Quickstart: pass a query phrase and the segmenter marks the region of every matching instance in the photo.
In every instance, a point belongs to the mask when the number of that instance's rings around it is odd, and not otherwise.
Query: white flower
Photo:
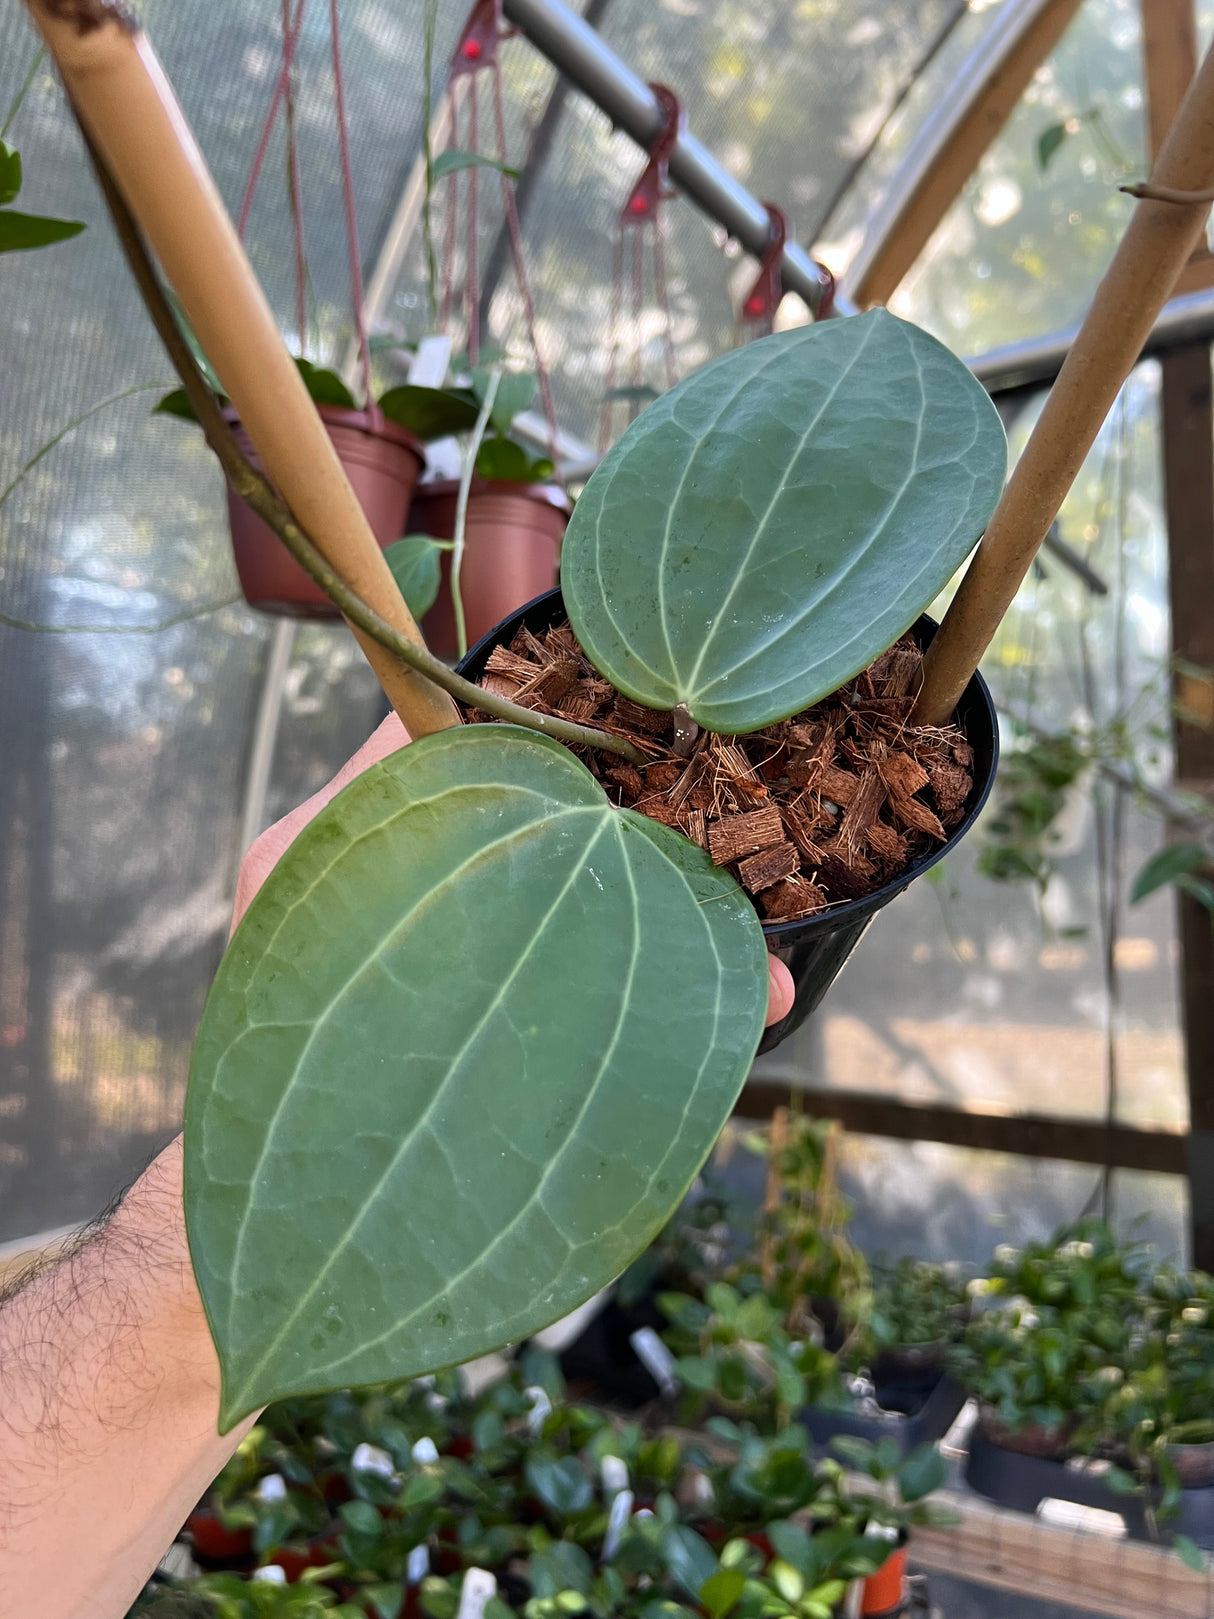
[[[1060,1257],[1088,1259],[1094,1256],[1095,1250],[1092,1242],[1072,1240],[1060,1246],[1057,1251]]]
[[[1208,1318],[1208,1312],[1204,1306],[1196,1305],[1188,1305],[1181,1312],[1181,1318],[1186,1324],[1196,1326],[1205,1324]]]
[[[1014,1265],[1020,1257],[1019,1250],[1008,1244],[999,1244],[994,1251],[994,1257],[997,1263],[1007,1266]]]

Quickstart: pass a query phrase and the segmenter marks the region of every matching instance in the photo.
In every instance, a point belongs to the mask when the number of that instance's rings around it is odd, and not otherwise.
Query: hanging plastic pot
[[[381,550],[404,536],[411,502],[425,462],[422,442],[397,425],[358,410],[320,404],[316,406]],[[234,555],[242,590],[250,605],[275,614],[302,618],[337,619],[340,612],[261,519],[228,487],[228,511]],[[261,470],[260,462],[234,411],[224,410],[240,449]]]
[[[481,639],[507,615],[555,585],[559,574],[560,545],[573,505],[565,491],[554,484],[473,479],[465,524],[465,547],[460,580],[469,645]],[[409,531],[449,540],[454,534],[458,484],[454,479],[421,485],[415,494],[409,520]],[[421,624],[429,647],[440,657],[455,657],[458,650],[454,615],[450,593],[450,552],[441,557],[441,581],[437,598]]]
[[[769,950],[788,965],[796,990],[793,1009],[783,1020],[767,1029],[759,1047],[759,1055],[777,1047],[817,1009],[875,915],[919,877],[952,851],[972,826],[991,793],[998,760],[998,726],[993,700],[984,679],[975,673],[957,706],[957,720],[974,752],[973,783],[963,818],[946,842],[916,858],[901,873],[870,894],[793,923],[764,922],[763,930]],[[494,646],[511,642],[523,624],[538,634],[565,619],[560,589],[540,596],[512,614],[470,648],[458,671],[477,681]],[[938,625],[924,614],[910,630],[922,647],[930,642]]]

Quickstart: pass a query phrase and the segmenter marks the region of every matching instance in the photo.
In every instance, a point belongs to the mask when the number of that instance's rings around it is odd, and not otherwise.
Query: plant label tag
[[[432,1464],[438,1461],[439,1454],[433,1439],[428,1436],[423,1436],[416,1441],[412,1447],[411,1454],[414,1461],[420,1465]]]
[[[602,1456],[600,1470],[604,1496],[609,1499],[628,1489],[629,1485],[629,1475],[626,1463],[619,1457],[609,1454]]]
[[[286,1482],[282,1475],[277,1473],[268,1475],[260,1480],[254,1492],[258,1500],[264,1503],[280,1502],[286,1500],[288,1492]]]
[[[634,1500],[633,1493],[626,1488],[616,1493],[612,1501],[603,1546],[602,1555],[603,1561],[608,1562],[614,1558],[618,1550],[622,1533],[630,1518]]]
[[[482,1619],[487,1602],[496,1594],[496,1579],[492,1573],[474,1566],[466,1571],[461,1591],[460,1601],[456,1619]]]
[[[524,1395],[531,1407],[528,1417],[528,1431],[532,1437],[539,1435],[547,1418],[552,1413],[552,1405],[549,1397],[544,1389],[536,1384],[524,1389]]]
[[[1079,1531],[1117,1539],[1127,1538],[1128,1530],[1124,1519],[1118,1512],[1086,1506],[1060,1498],[1043,1498],[1037,1508],[1037,1516],[1045,1523],[1071,1531]]]
[[[676,1364],[675,1358],[652,1327],[643,1327],[631,1333],[629,1341],[637,1357],[658,1385],[663,1397],[672,1398],[680,1391],[681,1384],[675,1370]]]
[[[418,1585],[428,1574],[430,1570],[430,1563],[428,1545],[424,1542],[412,1548],[408,1554],[406,1569],[406,1581],[409,1586]]]
[[[392,1456],[384,1449],[363,1441],[356,1448],[351,1457],[351,1467],[353,1471],[368,1473],[381,1478],[390,1479],[395,1476],[396,1470]]]

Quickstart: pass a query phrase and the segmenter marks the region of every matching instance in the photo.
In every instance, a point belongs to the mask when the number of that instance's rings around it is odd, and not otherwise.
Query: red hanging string
[[[306,0],[298,0],[294,22],[288,33],[284,30],[283,64],[275,86],[270,105],[252,164],[238,220],[238,235],[243,239],[257,186],[268,149],[279,106],[287,92],[290,83],[295,50],[298,43]]]
[[[295,262],[297,339],[302,353],[306,347],[307,329],[307,272],[302,219],[302,191],[297,143],[295,136],[295,96],[293,68],[294,50],[289,12],[290,0],[282,0],[282,19],[284,50],[284,66],[286,71],[285,114],[288,154],[288,182]],[[299,9],[300,22],[305,0],[300,0]]]
[[[478,364],[479,355],[478,168],[474,165],[468,169],[468,223],[467,266],[465,294],[467,314],[467,347],[469,362],[473,368]],[[478,103],[477,90],[478,78],[475,74],[469,77],[468,95],[469,109],[469,152],[475,154],[479,146]]]
[[[365,411],[374,420],[380,415],[373,397],[369,345],[365,320],[363,283],[359,252],[352,169],[350,157],[344,86],[341,62],[337,0],[330,0],[330,26],[336,109],[350,268],[350,281],[363,376]]]
[[[608,345],[608,364],[605,389],[600,411],[599,450],[604,455],[611,445],[611,431],[614,400],[612,396],[617,386],[624,268],[624,245],[622,232],[616,231],[613,247],[613,265]]]
[[[523,302],[528,336],[533,353],[543,409],[550,435],[550,457],[556,468],[558,459],[556,414],[549,373],[540,350],[533,294],[525,265],[513,178],[503,173],[501,177],[503,198],[517,284]],[[506,140],[501,66],[495,55],[492,62],[496,135],[499,161],[506,162]]]

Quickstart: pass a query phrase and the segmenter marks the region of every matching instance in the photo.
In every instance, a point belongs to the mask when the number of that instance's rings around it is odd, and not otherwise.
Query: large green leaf
[[[668,1218],[729,1114],[759,1040],[768,990],[760,922],[742,891],[687,839],[643,816],[613,809],[589,772],[556,742],[509,726],[473,726],[429,735],[352,782],[302,833],[254,901],[222,962],[197,1035],[186,1109],[186,1215],[194,1268],[223,1367],[222,1425],[284,1394],[424,1374],[526,1336],[565,1314],[623,1270]]]
[[[0,253],[41,248],[77,235],[86,228],[83,223],[27,214],[8,209],[0,209]]]
[[[957,568],[982,532],[1002,486],[1006,461],[1004,433],[988,396],[960,361],[924,332],[880,310],[768,337],[708,364],[648,407],[597,467],[575,509],[562,550],[562,586],[573,626],[592,661],[617,687],[648,707],[670,708],[682,702],[700,724],[721,732],[751,731],[813,703],[862,669],[910,625]]]

